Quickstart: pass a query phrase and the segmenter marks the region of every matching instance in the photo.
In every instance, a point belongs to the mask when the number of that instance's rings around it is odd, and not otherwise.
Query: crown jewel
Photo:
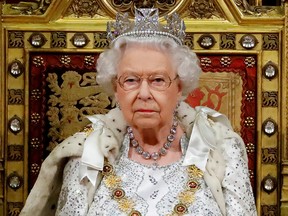
[[[108,40],[110,40],[111,44],[116,40],[121,37],[126,36],[138,38],[163,37],[171,38],[181,46],[183,42],[185,37],[185,25],[183,21],[178,14],[174,13],[170,16],[165,16],[167,23],[166,25],[161,25],[159,22],[158,8],[153,8],[149,9],[147,8],[135,9],[135,22],[130,21],[128,17],[128,13],[121,14],[117,13],[115,22],[111,21],[107,23],[107,34]]]

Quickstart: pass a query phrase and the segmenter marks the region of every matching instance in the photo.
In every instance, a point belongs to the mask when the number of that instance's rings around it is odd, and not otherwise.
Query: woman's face
[[[151,75],[160,75],[166,77],[168,76],[172,81],[177,75],[175,70],[172,66],[170,57],[166,54],[151,48],[135,46],[127,48],[119,62],[117,77],[127,77],[129,86],[131,82],[129,79],[131,74],[134,77],[140,77],[144,78],[138,88],[131,90],[125,90],[117,83],[115,95],[117,101],[118,101],[125,118],[130,126],[141,129],[156,128],[160,128],[168,124],[170,127],[173,117],[173,113],[177,103],[181,96],[181,85],[179,79],[175,79],[167,89],[161,91],[153,89],[149,86],[147,78]]]

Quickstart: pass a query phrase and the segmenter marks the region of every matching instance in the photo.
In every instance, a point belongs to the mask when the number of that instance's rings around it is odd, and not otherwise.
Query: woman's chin
[[[149,118],[140,118],[133,122],[133,123],[137,128],[141,129],[145,129],[154,128],[160,125],[159,119],[155,120],[157,119]]]

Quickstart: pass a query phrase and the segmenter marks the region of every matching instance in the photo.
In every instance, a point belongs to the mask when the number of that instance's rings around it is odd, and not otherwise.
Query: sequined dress
[[[65,167],[62,191],[59,198],[57,211],[56,215],[75,216],[88,216],[105,215],[110,216],[119,215],[129,215],[127,208],[127,202],[133,203],[136,210],[140,212],[143,216],[173,215],[173,210],[176,204],[179,203],[179,195],[186,187],[188,177],[186,167],[181,165],[188,145],[188,140],[184,135],[180,142],[183,155],[181,160],[169,165],[163,166],[152,166],[142,165],[133,161],[128,158],[129,143],[129,139],[126,135],[121,149],[120,156],[114,166],[115,171],[117,176],[121,178],[121,187],[125,192],[127,198],[123,203],[111,198],[111,190],[106,186],[109,186],[102,181],[96,191],[91,205],[88,209],[87,193],[87,189],[79,183],[79,174],[80,158],[71,159]],[[244,154],[239,147],[239,140],[235,138],[224,141],[220,148],[227,165],[224,179],[222,183],[226,206],[227,215],[247,216],[252,215],[256,215],[255,202],[249,180],[247,165],[243,157]],[[201,216],[206,215],[214,216],[222,215],[217,203],[214,198],[210,190],[207,186],[203,178],[199,180],[200,187],[195,194],[195,197],[186,198],[195,200],[189,205],[185,215]]]

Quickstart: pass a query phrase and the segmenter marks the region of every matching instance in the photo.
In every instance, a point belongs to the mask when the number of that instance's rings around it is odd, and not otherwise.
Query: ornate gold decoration
[[[19,215],[21,210],[23,207],[23,203],[21,202],[8,202],[7,205],[7,216],[15,216]]]
[[[248,154],[256,152],[255,151],[255,144],[251,143],[247,143],[246,146],[246,150]]]
[[[90,41],[86,34],[84,33],[75,33],[71,39],[70,40],[75,47],[81,48],[86,46]]]
[[[267,136],[271,136],[275,134],[276,133],[278,129],[278,125],[276,123],[272,118],[269,118],[265,120],[262,125],[262,130]]]
[[[212,61],[211,60],[211,59],[207,57],[204,57],[200,59],[200,63],[202,67],[207,67],[211,66]]]
[[[91,66],[96,64],[95,59],[92,55],[89,55],[84,57],[84,61],[85,65]]]
[[[213,47],[215,45],[216,41],[214,37],[210,34],[203,34],[205,35],[201,35],[197,42],[198,42],[199,46],[203,48],[204,49],[209,49]]]
[[[33,33],[32,33],[29,38],[28,40],[31,45],[36,48],[39,48],[43,46],[47,41],[46,37],[41,33],[37,32]]]
[[[269,164],[276,164],[278,160],[277,148],[263,148],[262,151],[262,163]]]
[[[67,43],[66,39],[67,35],[66,32],[51,32],[51,48],[65,48],[67,47]]]
[[[24,104],[24,90],[22,89],[8,89],[8,104],[15,105],[20,105]]]
[[[22,145],[8,145],[7,157],[9,161],[22,161],[24,158],[24,146]]]
[[[229,67],[231,63],[232,62],[230,57],[228,56],[223,56],[222,58],[221,56],[220,63],[222,66],[223,67]]]
[[[94,34],[94,48],[105,48],[109,46],[109,41],[107,39],[107,33],[105,32],[97,32],[95,33]]]
[[[191,34],[187,33],[185,39],[184,40],[184,44],[190,48],[190,49],[194,49],[194,38],[193,34]]]
[[[189,16],[193,18],[210,19],[214,17],[223,18],[223,16],[222,14],[215,5],[215,4],[214,0],[193,0],[190,5],[188,11],[189,9]]]
[[[88,16],[92,17],[96,15],[100,7],[99,8],[99,4],[97,1],[85,0],[74,0],[68,9],[65,15],[66,16],[72,15],[73,14],[77,17]]]
[[[279,48],[279,35],[277,34],[263,34],[263,36],[262,40],[263,40],[262,46],[263,50],[278,50]]]
[[[31,123],[36,124],[38,124],[40,120],[40,118],[41,118],[39,113],[32,113],[30,117]]]
[[[262,16],[268,13],[269,12],[271,12],[276,9],[274,9],[271,7],[256,6],[252,6],[249,4],[247,0],[234,0],[235,3],[241,11],[243,13],[246,15],[257,16]]]
[[[288,11],[288,7],[287,0],[285,4],[284,3],[285,13],[286,15],[284,19],[284,25],[285,27],[283,31],[284,31],[284,43],[285,45],[283,53],[286,59],[288,56],[288,15],[287,17]],[[288,80],[287,72],[288,70],[288,65],[287,60],[285,64],[283,64],[287,67],[282,69],[286,71],[286,81],[285,79],[286,85],[286,90],[285,88],[286,96],[286,104],[285,108],[286,112],[286,122],[288,122],[288,113],[287,115],[288,109],[288,102],[287,104],[288,97],[288,93],[287,95],[288,89],[288,84],[287,86]],[[285,136],[286,138],[285,153],[283,158],[287,159],[288,157],[288,127],[286,126]],[[287,181],[286,178],[288,177],[284,177],[285,179],[285,185],[287,184],[286,181]],[[286,191],[285,199],[288,195],[288,192]],[[286,207],[287,209],[287,203],[285,203]],[[287,164],[286,166],[288,167]]]
[[[268,174],[268,175],[264,177],[261,183],[262,188],[265,192],[269,194],[273,192],[277,187],[277,182],[276,178]]]
[[[60,58],[60,62],[65,65],[69,65],[71,61],[71,59],[68,55],[64,55]]]
[[[255,124],[254,118],[252,117],[246,117],[244,121],[245,126],[248,127],[253,127]]]
[[[82,131],[82,132],[86,133],[87,137],[91,132],[95,131],[94,130],[91,124],[90,124],[86,126],[85,126],[83,130]]]
[[[32,138],[30,141],[30,146],[31,144],[32,148],[38,148],[40,146],[40,142],[38,138]]]
[[[10,131],[16,135],[17,134],[23,129],[23,123],[22,119],[21,119],[16,115],[15,115],[11,118],[10,119],[8,123],[8,127]]]
[[[14,172],[10,174],[7,178],[7,183],[10,188],[14,190],[15,190],[19,189],[22,185],[23,183],[23,179],[18,173],[14,171]]]
[[[43,57],[39,56],[37,56],[32,59],[32,63],[37,67],[43,66],[44,62],[44,61]]]
[[[277,205],[261,205],[261,214],[259,215],[264,216],[278,216]]]
[[[128,13],[130,17],[134,17],[135,8],[158,8],[159,10],[159,15],[165,15],[172,11],[172,9],[178,6],[181,1],[171,0],[146,0],[142,1],[126,0],[108,0],[106,4],[107,4],[119,12],[126,12]]]
[[[236,44],[235,42],[236,38],[236,34],[234,33],[228,33],[224,34],[221,34],[220,39],[221,37],[220,48],[223,49],[236,49]]]
[[[262,107],[278,107],[278,92],[276,91],[266,91],[262,92]]]
[[[134,8],[151,8],[159,6],[165,7],[163,6],[170,7],[176,4],[176,0],[146,0],[142,1],[124,0],[111,0],[112,5],[116,8],[123,7],[128,7],[129,5],[133,7]]]
[[[24,46],[24,32],[14,31],[9,31],[8,34],[8,47],[11,48],[23,48]]]
[[[245,93],[245,98],[247,101],[251,101],[255,99],[255,92],[251,90],[247,90]]]
[[[49,150],[52,150],[60,141],[83,128],[89,122],[85,116],[101,113],[103,114],[108,112],[108,108],[110,101],[108,97],[100,86],[96,85],[96,72],[88,72],[82,75],[81,75],[75,71],[67,71],[60,77],[55,73],[49,73],[47,77],[48,85],[52,93],[49,97],[48,104],[49,105],[47,113],[46,113],[51,126],[48,133],[49,137],[51,137],[51,141],[49,144]],[[86,62],[90,65],[95,63],[95,59],[89,58],[87,56]]]
[[[262,70],[262,73],[264,77],[270,80],[275,79],[278,74],[278,66],[274,63],[272,61],[268,61],[264,66]]]
[[[52,0],[32,0],[30,1],[20,1],[19,3],[15,4],[4,4],[4,14],[23,15],[42,15],[45,13],[49,6]]]
[[[118,204],[119,209],[123,212],[129,215],[142,215],[138,211],[134,209],[136,203],[131,198],[127,196],[125,192],[121,187],[122,179],[116,174],[113,166],[107,161],[105,162],[102,173],[104,177],[103,181],[107,188],[109,188],[112,197]],[[178,203],[174,207],[172,211],[172,215],[181,215],[186,212],[188,208],[187,206],[192,204],[195,199],[195,194],[200,187],[199,181],[203,176],[203,171],[198,168],[194,165],[187,166],[188,179],[187,180],[186,186],[178,195]]]
[[[247,68],[250,68],[256,65],[256,61],[254,57],[246,57],[244,62]]]
[[[24,71],[24,69],[25,71],[24,66],[19,60],[16,59],[10,63],[8,67],[8,71],[12,76],[16,78],[20,76]]]
[[[33,163],[30,168],[31,172],[35,175],[39,175],[38,174],[40,170],[40,168],[39,164]]]
[[[36,100],[40,99],[41,93],[39,89],[33,89],[31,92],[31,99]]]
[[[241,46],[246,49],[251,49],[255,48],[255,47],[258,43],[258,41],[256,37],[254,35],[250,34],[246,34],[242,36],[239,42],[240,42]]]

